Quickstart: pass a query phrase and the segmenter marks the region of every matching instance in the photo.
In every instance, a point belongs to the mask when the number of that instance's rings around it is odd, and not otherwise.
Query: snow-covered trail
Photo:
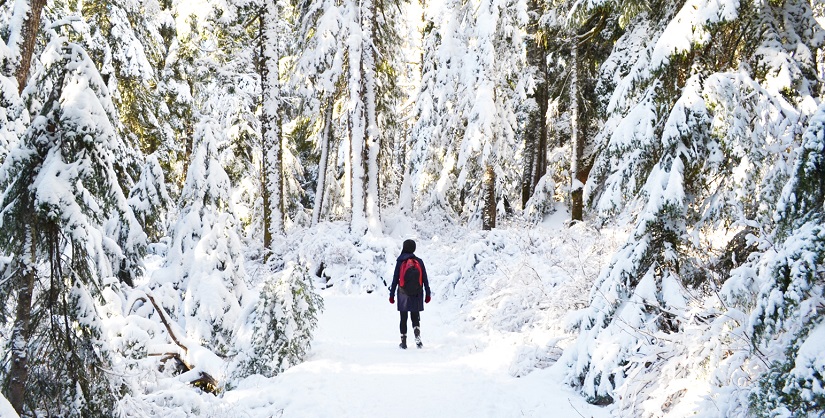
[[[552,369],[536,371],[525,377],[515,378],[508,374],[517,342],[503,335],[491,340],[465,324],[451,326],[444,308],[433,302],[422,313],[422,337],[425,348],[401,350],[398,346],[398,314],[382,293],[369,295],[325,295],[325,312],[320,319],[312,350],[306,362],[292,368],[273,379],[247,379],[240,388],[227,393],[229,403],[244,404],[242,416],[267,417],[464,417],[607,417],[609,412],[588,404],[561,383],[557,372]]]

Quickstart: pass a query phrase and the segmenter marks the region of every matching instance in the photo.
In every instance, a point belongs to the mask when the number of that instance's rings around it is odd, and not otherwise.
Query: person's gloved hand
[[[428,294],[425,298],[425,303],[429,303],[431,300],[431,296],[429,295]]]
[[[389,299],[389,303],[394,304],[395,302],[395,298],[392,296],[390,296]]]

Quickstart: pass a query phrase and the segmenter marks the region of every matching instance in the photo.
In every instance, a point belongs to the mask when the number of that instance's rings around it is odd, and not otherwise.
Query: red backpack
[[[402,262],[399,277],[399,284],[400,288],[406,295],[415,296],[420,295],[423,287],[423,270],[419,261],[414,258],[410,258]]]

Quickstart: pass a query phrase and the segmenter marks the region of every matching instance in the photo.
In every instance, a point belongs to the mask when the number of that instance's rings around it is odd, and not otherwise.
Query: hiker
[[[431,295],[426,271],[423,261],[414,255],[416,245],[413,240],[408,239],[403,242],[402,251],[397,260],[390,289],[389,303],[395,303],[396,287],[398,291],[398,303],[397,307],[400,314],[400,327],[401,339],[400,348],[406,349],[407,317],[411,317],[416,345],[419,349],[423,347],[420,336],[420,312],[424,310],[424,303],[430,303]]]

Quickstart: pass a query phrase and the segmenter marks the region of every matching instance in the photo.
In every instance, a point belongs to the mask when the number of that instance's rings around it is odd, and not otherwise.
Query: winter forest
[[[342,340],[371,316],[388,318],[375,358],[439,358],[463,350],[479,359],[493,340],[514,342],[488,362],[502,362],[508,380],[537,388],[556,381],[563,405],[583,405],[600,416],[806,417],[825,413],[825,3],[812,0],[0,0],[0,417],[89,417],[290,416],[289,403],[311,396],[291,389],[290,372],[324,351],[323,332],[325,312],[350,301],[374,308],[340,320]],[[433,301],[422,314],[426,348],[402,353],[397,347],[397,311],[385,299],[402,242],[414,238],[429,272]],[[517,414],[441,409],[443,416],[553,416],[553,408]],[[482,342],[461,342],[460,333],[484,335]],[[438,317],[451,324],[439,335],[433,325]],[[370,396],[393,402],[392,389]]]

